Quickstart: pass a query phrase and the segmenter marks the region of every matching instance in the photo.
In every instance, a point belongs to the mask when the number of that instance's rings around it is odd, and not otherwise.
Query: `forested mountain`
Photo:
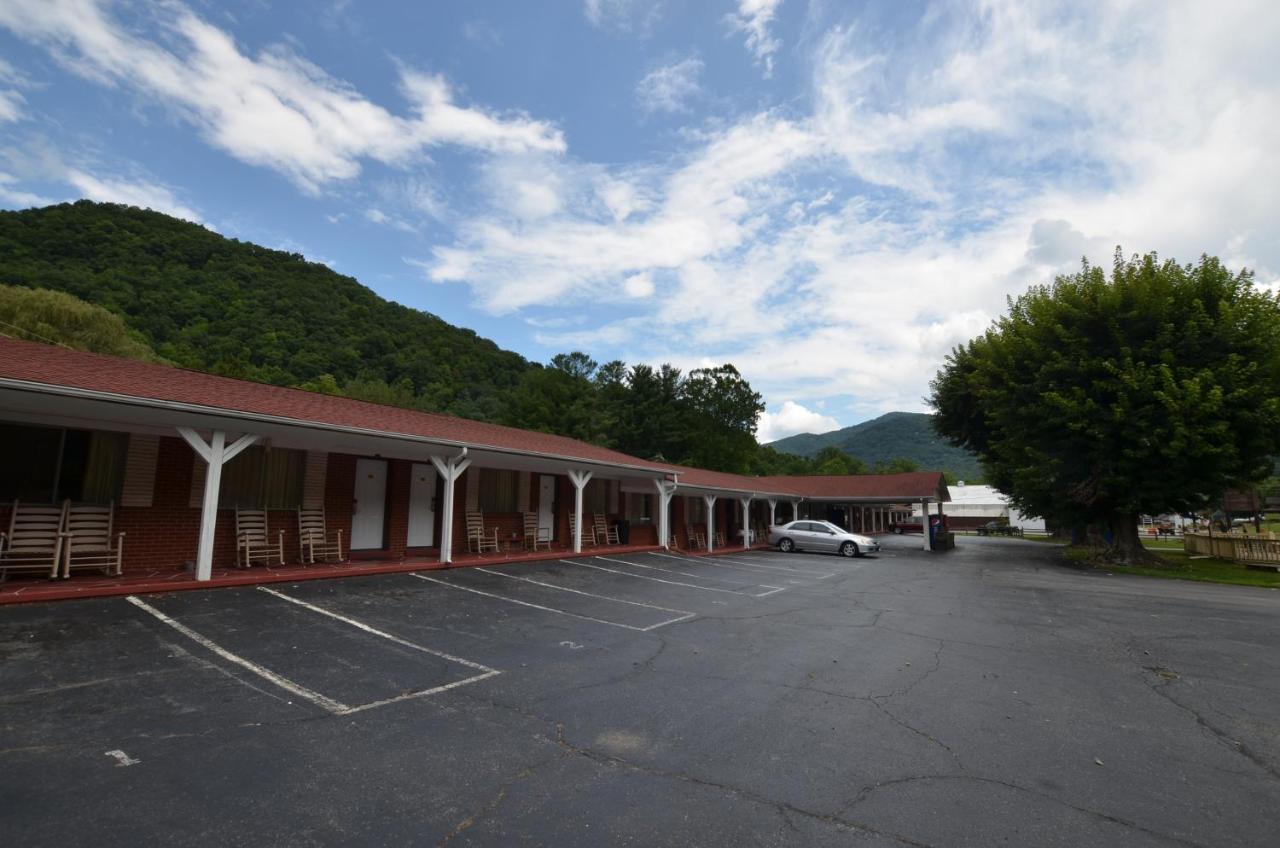
[[[201,227],[160,213],[119,205],[81,202],[0,214],[0,283],[63,291],[120,315],[160,357],[183,366],[282,385],[302,385],[396,404],[492,420],[501,418],[509,396],[525,372],[535,367],[521,356],[428,313],[389,302],[355,280],[301,256],[227,238]]]
[[[773,442],[769,446],[779,451],[814,458],[823,448],[834,447],[870,466],[900,458],[909,460],[924,469],[948,471],[952,476],[971,481],[979,479],[981,472],[976,457],[964,450],[950,445],[933,430],[930,415],[921,413],[892,412],[853,426],[822,434],[800,434]]]
[[[24,211],[0,211],[0,323],[0,331],[100,352],[153,359],[236,377],[485,420],[574,437],[641,456],[724,471],[760,474],[856,473],[924,467],[965,473],[973,459],[942,444],[927,425],[874,427],[903,415],[908,424],[927,417],[897,413],[831,435],[791,437],[772,448],[757,446],[753,431],[764,402],[731,364],[684,373],[672,367],[596,362],[583,352],[556,355],[545,368],[426,312],[389,302],[355,280],[297,255],[238,241],[160,213],[124,206],[83,201]],[[846,433],[860,434],[855,441],[832,439]]]

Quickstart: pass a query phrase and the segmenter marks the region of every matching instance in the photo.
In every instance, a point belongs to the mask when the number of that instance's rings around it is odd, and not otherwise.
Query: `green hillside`
[[[961,479],[979,479],[981,471],[976,457],[964,450],[950,445],[933,431],[930,415],[921,413],[891,412],[872,420],[839,430],[821,434],[799,434],[771,443],[772,447],[780,451],[811,457],[824,447],[833,446],[871,466],[897,458],[906,458],[929,470],[946,470]]]
[[[296,255],[226,238],[197,225],[159,213],[120,205],[81,201],[25,211],[0,211],[0,283],[62,291],[118,314],[160,357],[188,367],[282,385],[300,385],[392,403],[486,419],[498,419],[523,374],[534,367],[522,357],[428,313],[388,302],[354,279]]]

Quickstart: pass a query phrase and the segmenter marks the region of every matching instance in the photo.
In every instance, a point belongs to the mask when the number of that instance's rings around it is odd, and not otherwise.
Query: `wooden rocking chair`
[[[573,539],[579,538],[576,517],[573,513],[569,513],[569,518],[571,546]],[[584,546],[597,544],[594,528],[590,534],[586,533],[584,526],[584,531],[581,537],[581,545]]]
[[[300,560],[309,563],[315,563],[318,555],[320,562],[346,562],[342,544],[342,530],[327,531],[324,508],[304,508],[298,507]]]
[[[706,544],[706,540],[704,532],[695,528],[689,528],[686,533],[689,550],[705,550]]]
[[[498,532],[496,528],[487,531],[484,524],[483,512],[469,511],[466,514],[466,524],[468,551],[482,553],[487,550],[495,552],[500,551],[500,545],[498,539]]]
[[[609,525],[604,514],[594,514],[594,535],[597,545],[603,539],[606,544],[615,545],[620,544],[618,530],[616,525]]]
[[[88,504],[72,505],[68,502],[65,523],[66,529],[64,547],[65,556],[63,572],[64,578],[69,578],[71,570],[83,568],[98,569],[109,575],[119,575],[122,571],[122,552],[124,532],[113,533],[114,502],[105,506]]]
[[[56,506],[45,504],[23,504],[15,500],[11,511],[8,532],[0,532],[0,581],[5,580],[9,572],[28,571],[47,572],[49,579],[56,579],[62,559],[66,503]]]
[[[537,513],[527,511],[524,515],[524,540],[526,549],[536,551],[541,546],[550,551],[551,541],[551,528],[539,526]]]
[[[237,567],[247,568],[258,562],[270,565],[273,557],[278,565],[284,565],[283,548],[284,531],[280,530],[273,541],[270,531],[267,511],[263,509],[242,509],[237,507],[235,511],[235,522],[237,553]]]

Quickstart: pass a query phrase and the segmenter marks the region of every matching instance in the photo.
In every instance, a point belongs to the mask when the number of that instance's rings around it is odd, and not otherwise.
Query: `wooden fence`
[[[1214,534],[1195,532],[1187,532],[1184,538],[1185,549],[1188,553],[1206,555],[1238,562],[1244,564],[1260,564],[1280,568],[1280,541],[1274,533],[1259,535],[1246,535],[1242,533]]]

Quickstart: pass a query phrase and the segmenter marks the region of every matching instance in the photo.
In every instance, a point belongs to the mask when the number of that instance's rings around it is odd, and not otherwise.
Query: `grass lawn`
[[[1122,566],[1109,564],[1093,566],[1101,570],[1112,573],[1230,584],[1276,588],[1280,588],[1280,572],[1253,570],[1230,561],[1214,558],[1192,559],[1191,555],[1179,549],[1169,550],[1148,545],[1146,546],[1171,563],[1171,568],[1157,568]],[[1088,564],[1093,553],[1088,549],[1078,549],[1066,548],[1063,553],[1072,561],[1081,564]]]

